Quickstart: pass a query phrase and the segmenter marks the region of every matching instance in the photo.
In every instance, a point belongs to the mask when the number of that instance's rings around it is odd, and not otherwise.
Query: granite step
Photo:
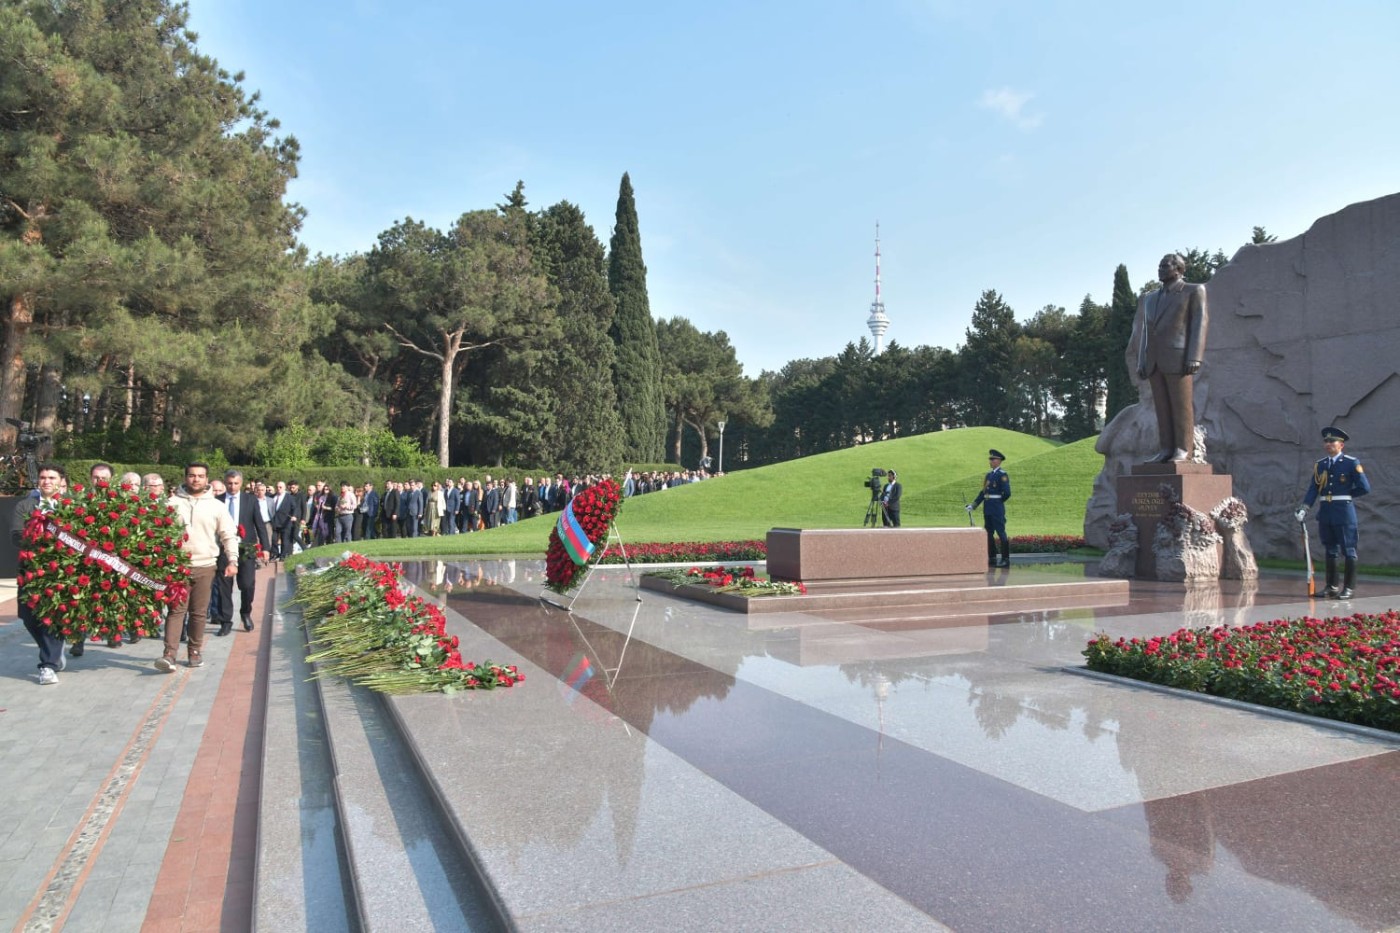
[[[319,700],[328,768],[301,790],[303,807],[322,796],[333,801],[335,838],[343,848],[345,885],[351,905],[347,928],[370,931],[433,930],[487,931],[505,928],[462,846],[379,695],[334,677],[305,685]],[[302,836],[303,875],[309,890],[319,872],[329,875],[332,860],[328,839],[309,842]],[[299,609],[283,605],[286,626],[297,636],[300,662],[305,667],[305,645]],[[259,904],[264,884],[290,889],[294,884],[259,872]],[[274,924],[269,897],[268,929],[307,928],[307,923]],[[278,804],[264,790],[264,810],[273,813]],[[338,930],[318,917],[312,927]],[[302,732],[300,741],[315,743],[315,737]],[[295,787],[284,787],[281,794],[296,793]],[[278,743],[269,735],[269,751]]]
[[[271,617],[271,647],[260,796],[253,928],[271,931],[295,930],[354,931],[360,926],[332,783],[334,774],[319,692],[311,681],[305,639],[299,613],[286,614],[279,606]]]

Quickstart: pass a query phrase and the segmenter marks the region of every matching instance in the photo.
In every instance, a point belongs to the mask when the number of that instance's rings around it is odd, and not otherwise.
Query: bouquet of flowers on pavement
[[[34,615],[65,641],[110,640],[132,635],[159,636],[168,605],[181,601],[187,592],[190,559],[181,546],[185,533],[173,511],[158,496],[102,485],[87,488],[75,484],[71,492],[59,498],[51,511],[34,510],[21,541],[19,584]]]
[[[318,665],[316,677],[336,675],[383,693],[400,694],[438,691],[451,694],[459,690],[510,687],[525,679],[515,666],[464,660],[460,653],[458,636],[446,634],[444,613],[436,606],[404,592],[397,565],[374,562],[359,554],[347,553],[339,562],[322,571],[301,574],[293,601],[303,606],[311,649],[308,659]]]

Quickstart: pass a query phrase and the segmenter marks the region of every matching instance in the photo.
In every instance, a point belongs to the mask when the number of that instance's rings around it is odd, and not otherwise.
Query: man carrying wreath
[[[182,601],[172,604],[166,622],[164,654],[154,663],[157,669],[170,674],[175,670],[183,616],[189,611],[187,664],[192,668],[203,667],[202,650],[209,605],[220,555],[226,562],[224,576],[232,578],[238,571],[238,537],[236,525],[224,503],[216,499],[210,487],[207,464],[195,461],[185,467],[185,483],[167,500],[186,530],[182,548],[190,555],[191,568],[189,586]]]
[[[66,479],[64,468],[55,463],[39,464],[37,489],[17,501],[12,517],[11,540],[17,548],[21,546],[25,528],[35,511],[51,512],[55,509],[61,486]],[[18,614],[39,648],[38,681],[39,685],[54,685],[58,683],[57,672],[66,666],[62,638],[35,616],[34,610],[29,606],[21,585],[17,597]],[[21,580],[25,570],[30,568],[21,565]]]

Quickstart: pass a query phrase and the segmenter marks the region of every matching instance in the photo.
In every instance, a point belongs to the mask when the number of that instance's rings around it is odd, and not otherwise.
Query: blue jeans
[[[38,667],[57,670],[62,654],[63,640],[35,617],[33,611],[27,604],[22,590],[17,594],[18,614],[39,649],[39,660]]]

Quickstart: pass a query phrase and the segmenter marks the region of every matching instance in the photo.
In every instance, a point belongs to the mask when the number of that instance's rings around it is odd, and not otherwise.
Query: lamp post
[[[718,468],[718,473],[723,475],[723,449],[724,433],[727,422],[724,418],[717,421],[720,438]]]

